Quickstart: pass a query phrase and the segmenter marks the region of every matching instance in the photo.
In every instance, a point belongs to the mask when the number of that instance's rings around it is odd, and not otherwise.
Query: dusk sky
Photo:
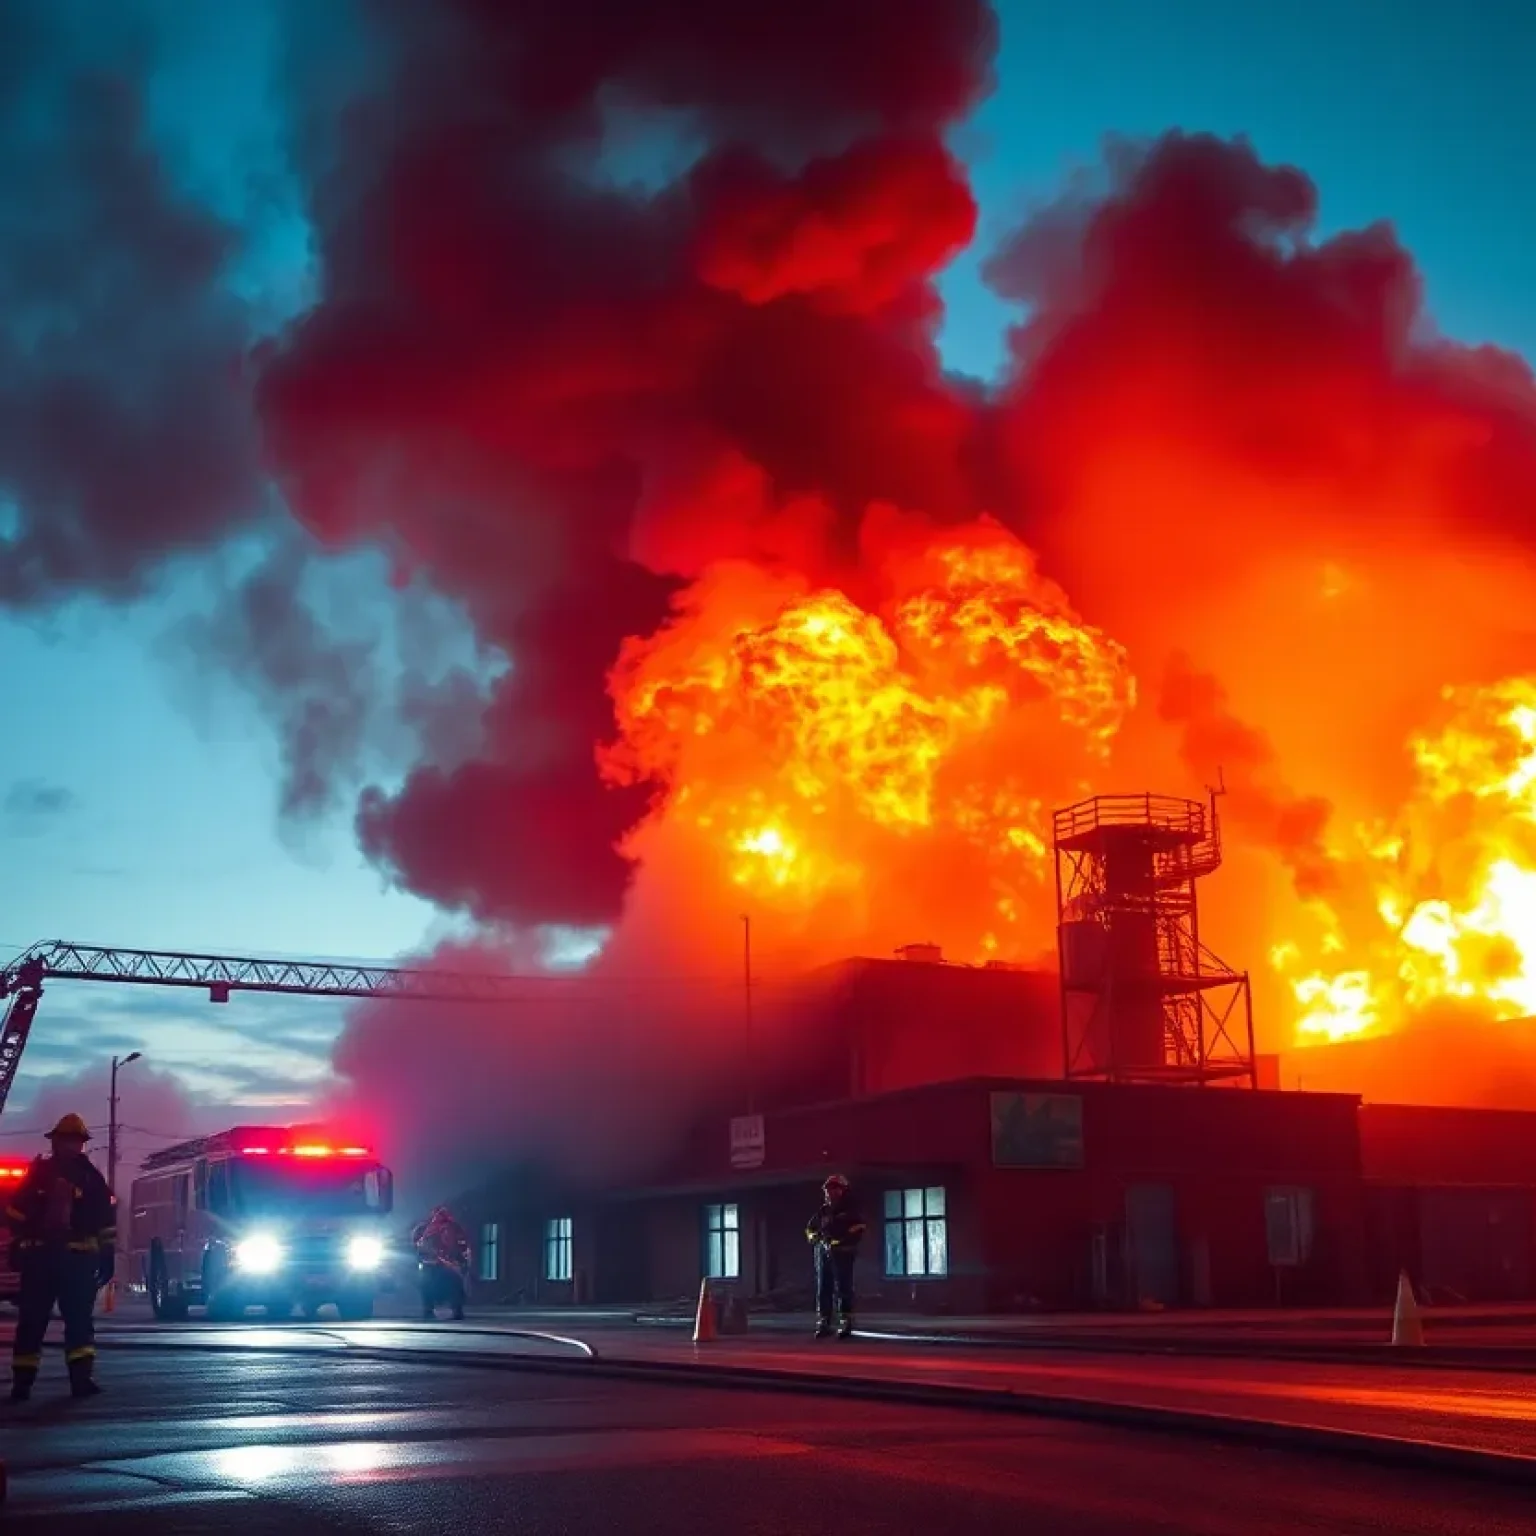
[[[1263,160],[1298,165],[1320,188],[1323,233],[1388,220],[1421,266],[1432,316],[1446,335],[1536,356],[1536,257],[1533,253],[1536,25],[1520,0],[1402,5],[1386,0],[1296,0],[1285,6],[1239,6],[1212,0],[1000,0],[1004,41],[996,91],[952,143],[971,169],[982,208],[981,238],[945,275],[944,357],[952,369],[988,378],[1001,364],[1009,311],[980,281],[982,259],[1024,212],[1096,168],[1106,134],[1146,139],[1173,127],[1249,137]],[[392,890],[357,849],[351,823],[357,788],[398,772],[388,747],[389,657],[404,645],[383,559],[351,555],[306,578],[312,602],[369,645],[380,686],[365,706],[381,712],[367,751],[337,776],[350,786],[299,821],[281,816],[281,769],[271,701],[207,651],[197,626],[263,554],[266,523],[254,533],[156,569],[141,592],[37,604],[0,600],[0,869],[0,940],[7,956],[40,939],[223,953],[385,959],[429,945],[453,927],[426,902]],[[53,0],[46,8],[67,22],[31,106],[0,109],[0,169],[30,155],[32,176],[0,179],[0,327],[21,327],[28,272],[8,263],[5,234],[36,205],[38,169],[50,166],[47,134],[34,138],[73,70],[91,63],[146,82],[154,143],[186,197],[213,200],[242,235],[230,296],[273,331],[306,302],[312,288],[308,235],[284,152],[291,130],[272,84],[284,50],[283,24],[305,10],[271,1]],[[22,1144],[76,1078],[85,1115],[103,1121],[105,1059],[132,1048],[146,1053],[124,1081],[124,1117],[143,1147],[188,1127],[178,1087],[195,1100],[265,1106],[301,1103],[324,1079],[343,1010],[327,1001],[242,998],[215,1010],[198,994],[58,984],[49,988],[0,1137],[0,1149]],[[439,657],[471,658],[472,645],[449,611],[417,612],[408,623],[429,628]],[[18,523],[0,458],[0,554]],[[327,10],[345,57],[343,7],[320,0],[305,27]],[[107,365],[146,344],[113,328]],[[64,192],[73,162],[61,149],[46,187]],[[85,326],[99,321],[97,294],[82,309]],[[81,215],[61,194],[59,219]],[[0,377],[0,409],[16,384]]]

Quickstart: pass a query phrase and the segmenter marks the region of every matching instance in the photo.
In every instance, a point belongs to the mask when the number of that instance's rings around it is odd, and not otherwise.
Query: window
[[[1281,1186],[1268,1189],[1265,1196],[1265,1218],[1269,1262],[1275,1267],[1297,1267],[1305,1264],[1310,1257],[1313,1241],[1313,1193],[1310,1188]]]
[[[948,1274],[947,1235],[945,1192],[942,1187],[927,1187],[885,1192],[884,1200],[885,1274],[891,1277],[938,1277]]]
[[[546,1222],[545,1235],[545,1279],[552,1281],[570,1281],[572,1277],[572,1240],[573,1222],[571,1217],[550,1219]]]
[[[704,1273],[707,1278],[738,1279],[740,1272],[740,1247],[739,1206],[734,1204],[712,1204],[705,1207]]]
[[[482,1223],[481,1232],[478,1277],[480,1281],[497,1281],[500,1277],[499,1248],[499,1223],[493,1222]]]

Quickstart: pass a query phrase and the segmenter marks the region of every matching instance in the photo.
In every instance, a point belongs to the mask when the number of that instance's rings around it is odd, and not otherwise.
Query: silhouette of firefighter
[[[463,1320],[470,1264],[470,1247],[467,1234],[446,1206],[439,1206],[412,1231],[412,1241],[418,1261],[418,1274],[423,1320],[434,1319],[438,1307],[450,1307],[455,1320]]]
[[[851,1194],[848,1178],[834,1173],[823,1184],[823,1204],[804,1230],[814,1252],[818,1321],[815,1336],[822,1339],[832,1334],[835,1317],[838,1337],[847,1339],[853,1333],[855,1304],[854,1279],[855,1263],[866,1225]]]
[[[63,1319],[66,1362],[73,1397],[90,1397],[100,1391],[94,1379],[95,1354],[93,1313],[98,1289],[109,1282],[114,1274],[116,1237],[114,1204],[105,1179],[84,1154],[91,1134],[80,1115],[65,1115],[49,1134],[51,1153],[35,1159],[4,1213],[10,1227],[19,1281],[19,1318],[14,1337],[12,1401],[27,1401],[39,1372],[44,1337],[55,1303]]]

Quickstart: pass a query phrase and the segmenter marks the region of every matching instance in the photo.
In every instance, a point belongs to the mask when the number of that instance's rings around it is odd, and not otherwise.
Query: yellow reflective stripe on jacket
[[[104,1245],[115,1245],[117,1238],[116,1226],[110,1226],[101,1229],[97,1236],[99,1242]]]
[[[65,1358],[67,1364],[72,1364],[85,1359],[93,1359],[96,1354],[95,1346],[83,1346],[66,1352]]]
[[[80,1252],[98,1252],[100,1245],[95,1238],[71,1240],[67,1245],[69,1251]]]
[[[13,1368],[17,1370],[37,1370],[41,1364],[41,1354],[25,1355],[17,1354],[12,1357]]]
[[[5,1208],[5,1215],[8,1220],[19,1222],[26,1220],[26,1212],[13,1204]]]

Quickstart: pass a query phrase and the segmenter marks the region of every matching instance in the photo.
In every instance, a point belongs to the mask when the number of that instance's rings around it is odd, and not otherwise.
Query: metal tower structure
[[[1257,1086],[1249,974],[1232,970],[1200,941],[1197,884],[1221,864],[1220,826],[1214,790],[1209,804],[1153,795],[1096,797],[1056,812],[1054,822],[1065,1077],[1072,1079],[1204,1084],[1224,1081]]]
[[[211,1003],[227,1003],[234,992],[469,1003],[498,1001],[526,995],[527,983],[554,978],[446,972],[363,964],[315,962],[107,948],[55,940],[36,943],[0,970],[0,1001],[7,1004],[0,1026],[0,1113],[5,1107],[47,980],[63,980],[178,987],[208,991]]]

